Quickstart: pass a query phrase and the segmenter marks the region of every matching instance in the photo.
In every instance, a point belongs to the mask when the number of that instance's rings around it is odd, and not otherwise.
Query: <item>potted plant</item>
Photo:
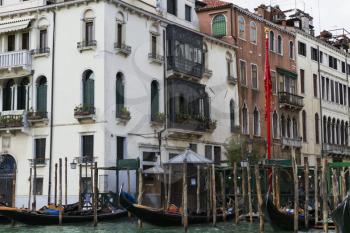
[[[209,118],[208,123],[208,129],[211,133],[212,132],[216,129],[217,125],[217,121],[215,120],[210,120]]]
[[[165,123],[166,117],[164,113],[158,112],[154,114],[152,118],[152,121],[156,123],[161,124]]]
[[[120,118],[124,120],[129,120],[131,119],[131,115],[129,110],[125,107],[123,107],[118,115],[118,118]]]
[[[81,105],[76,106],[74,109],[74,115],[79,116],[85,116],[90,115],[95,113],[95,108],[93,106],[80,104]]]

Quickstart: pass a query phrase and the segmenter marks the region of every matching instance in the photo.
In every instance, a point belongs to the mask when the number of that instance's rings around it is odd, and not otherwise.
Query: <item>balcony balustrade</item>
[[[132,50],[131,46],[127,45],[123,43],[119,43],[117,41],[114,45],[114,47],[116,51],[118,54],[122,54],[126,56],[130,55]]]
[[[46,47],[42,47],[44,48],[39,48],[31,50],[32,55],[35,57],[39,56],[43,56],[45,55],[47,56],[50,52],[50,48]]]
[[[337,155],[350,156],[350,147],[347,145],[343,145],[331,144],[325,143],[323,146],[323,150],[326,154],[333,155]]]
[[[97,44],[97,41],[95,40],[90,40],[86,41],[82,41],[77,43],[77,47],[79,51],[87,50],[96,48]]]
[[[290,138],[282,137],[281,142],[283,147],[288,147],[301,148],[302,146],[302,138],[298,137],[300,138]]]
[[[80,105],[76,107],[75,106],[74,112],[74,116],[79,122],[90,121],[94,121],[95,117],[95,107],[90,105],[86,105],[82,104],[84,105]]]
[[[205,77],[209,78],[213,75],[213,71],[207,68],[204,68],[203,75]]]
[[[297,110],[301,110],[303,107],[304,106],[303,101],[303,97],[291,93],[285,92],[279,92],[279,102],[280,108],[284,108]]]
[[[46,112],[34,111],[30,111],[27,113],[27,117],[28,123],[30,123],[32,125],[39,123],[43,123],[47,122],[48,118],[48,113]]]
[[[30,70],[32,63],[32,55],[30,51],[26,50],[21,50],[23,51],[17,51],[1,53],[0,56],[0,69],[6,69],[21,68],[25,69]]]
[[[159,54],[153,53],[149,53],[148,55],[148,59],[151,61],[149,62],[161,64],[164,62],[164,56],[163,56]]]
[[[34,167],[34,165],[37,166],[45,166],[47,163],[48,158],[47,160],[44,156],[43,158],[39,158],[29,159],[30,165],[32,167]]]

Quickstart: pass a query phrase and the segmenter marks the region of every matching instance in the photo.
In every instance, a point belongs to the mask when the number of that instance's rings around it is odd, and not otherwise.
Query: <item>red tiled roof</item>
[[[230,5],[231,3],[225,1],[217,0],[202,0],[202,2],[203,2],[208,5],[203,8],[213,8],[223,6]]]

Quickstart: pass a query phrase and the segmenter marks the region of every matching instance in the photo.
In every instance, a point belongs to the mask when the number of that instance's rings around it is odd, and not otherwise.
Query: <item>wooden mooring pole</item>
[[[196,192],[197,198],[196,203],[197,201],[196,209],[196,213],[199,214],[200,212],[200,165],[198,165],[197,168],[197,188]]]
[[[292,166],[293,174],[294,192],[294,226],[293,228],[295,233],[298,232],[298,221],[299,215],[298,211],[299,207],[299,198],[298,179],[298,169],[296,161],[295,150],[294,146],[293,148],[292,146]]]
[[[259,221],[259,232],[262,233],[264,232],[264,221],[263,208],[262,210],[263,205],[263,201],[261,187],[261,181],[259,167],[258,165],[255,165],[255,171],[256,185],[256,189],[258,201],[258,205]]]
[[[233,169],[234,188],[234,207],[235,215],[234,220],[235,218],[235,224],[238,224],[239,222],[239,210],[238,195],[238,191],[237,174],[237,164],[238,163],[234,162]]]
[[[67,178],[68,172],[67,174],[68,164],[67,157],[65,157],[65,206],[67,206],[67,201],[68,203],[67,196],[67,185],[68,187],[67,182]]]
[[[54,188],[54,205],[57,206],[57,190],[58,192],[57,187],[58,183],[57,181],[58,165],[59,164],[55,163],[55,174],[54,183],[55,181]]]
[[[139,205],[143,204],[142,203],[143,187],[143,180],[142,169],[140,168],[138,169],[139,181],[138,194],[138,198],[137,200]],[[138,222],[139,228],[142,228],[143,224],[141,219],[139,219]]]
[[[323,233],[328,233],[328,203],[327,186],[327,180],[326,176],[327,166],[327,158],[323,157],[322,160],[322,206],[323,224]]]
[[[34,158],[33,162],[34,168],[33,167],[34,171],[33,184],[33,196],[32,211],[36,211],[36,202],[37,186],[37,178],[36,161]]]
[[[79,191],[78,195],[79,205],[79,211],[81,211],[83,206],[81,205],[83,205],[83,201],[81,196],[83,187],[82,186],[82,164],[79,164]]]
[[[131,192],[131,187],[129,186],[131,186],[130,171],[128,168],[127,173],[127,177],[128,191],[129,195]],[[128,212],[128,218],[131,219],[131,214],[132,213]]]
[[[28,181],[29,179],[29,188],[28,203],[28,210],[32,209],[31,208],[31,203],[32,187],[32,168],[30,168],[30,173]]]
[[[94,217],[94,227],[96,227],[98,222],[97,210],[98,208],[98,171],[97,162],[95,162],[94,165],[94,192],[93,199],[94,197],[93,203],[94,211],[93,209]]]
[[[319,208],[319,190],[318,173],[318,166],[317,161],[314,169],[314,185],[315,201],[315,224],[317,224],[319,219],[319,212],[318,214]]]
[[[207,192],[206,200],[207,198],[207,203],[206,207],[207,211],[207,220],[209,223],[210,219],[211,203],[211,188],[212,190],[211,183],[211,170],[208,166],[207,168],[207,180],[206,184]]]
[[[59,225],[62,225],[63,210],[62,205],[62,160],[60,157],[59,162]]]
[[[187,232],[188,228],[188,204],[187,187],[187,162],[185,159],[183,166],[183,221],[184,231]]]
[[[212,193],[213,207],[212,213],[213,211],[213,226],[216,226],[217,216],[217,212],[216,205],[217,207],[216,200],[216,185],[215,170],[215,166],[216,165],[212,164],[212,191],[213,189]]]
[[[252,224],[253,220],[253,216],[252,199],[252,195],[251,178],[251,171],[250,164],[248,164],[247,169],[247,175],[248,179],[247,177],[248,186],[247,184],[248,188],[248,200],[249,216],[249,220]]]
[[[225,188],[225,180],[223,172],[220,172],[221,189],[221,195],[222,203],[222,207],[223,221],[226,222],[226,205]]]
[[[169,175],[168,180],[169,178],[168,185],[168,189],[167,204],[167,209],[169,208],[171,200],[171,193],[172,177],[172,165],[169,165]]]
[[[332,183],[333,199],[333,203],[334,209],[336,208],[339,202],[339,197],[338,199],[339,195],[338,190],[339,190],[338,183],[338,178],[337,171],[334,167],[332,170]],[[335,231],[338,233],[339,231],[337,226],[335,223]]]
[[[345,168],[342,168],[341,173],[341,195],[342,199],[341,200],[343,201],[345,199],[347,191],[346,190],[346,181],[345,172]]]
[[[309,223],[309,213],[308,209],[309,205],[309,165],[308,160],[306,160],[304,166],[304,174],[305,192],[305,196],[304,211],[304,215],[305,225],[306,229],[308,229]]]

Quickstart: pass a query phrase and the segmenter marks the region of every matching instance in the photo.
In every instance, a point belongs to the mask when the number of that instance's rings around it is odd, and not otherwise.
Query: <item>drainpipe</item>
[[[349,74],[347,59],[348,61],[348,55],[346,50],[345,59],[345,69],[347,84],[347,91],[346,89],[348,96],[348,97],[346,101],[348,106],[346,106],[348,111],[349,122],[350,124],[350,112],[349,105],[350,107],[349,98],[349,93],[350,95],[348,87],[349,83],[349,76],[348,72]],[[349,144],[349,126],[348,124],[348,129],[346,129],[348,141],[346,145],[347,147]]]
[[[48,204],[52,203],[51,202],[51,188],[52,184],[51,180],[52,174],[51,176],[52,171],[52,167],[53,139],[53,129],[54,109],[54,84],[55,64],[55,49],[56,21],[56,13],[57,12],[53,11],[53,28],[52,41],[53,39],[52,46],[52,61],[51,82],[51,104],[50,123],[50,142],[49,161],[49,173],[48,192]]]
[[[323,130],[324,129],[323,120],[322,102],[322,94],[323,92],[321,82],[322,82],[320,66],[320,52],[319,45],[317,45],[318,61],[317,60],[318,68],[318,72],[319,90],[319,99],[320,115],[320,119],[321,125],[320,123],[321,128],[320,132],[321,140],[320,138],[321,150],[321,158],[323,158],[324,145],[324,141]]]

